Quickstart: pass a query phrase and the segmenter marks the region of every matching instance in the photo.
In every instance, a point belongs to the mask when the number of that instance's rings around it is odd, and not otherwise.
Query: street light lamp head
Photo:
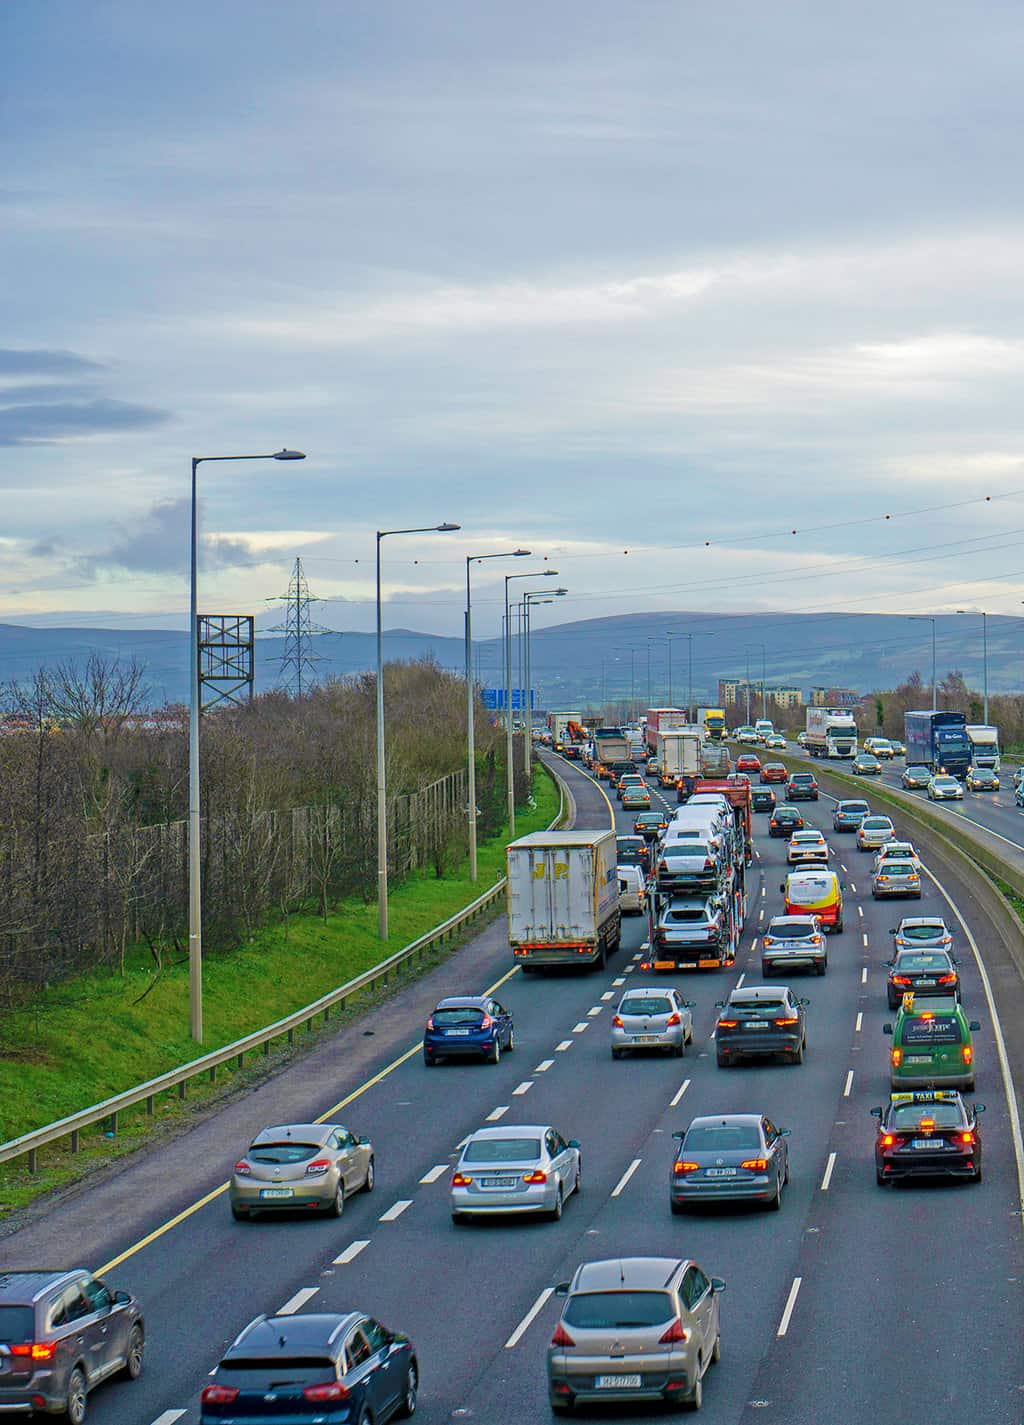
[[[524,557],[532,554],[531,550],[523,548],[518,548],[512,552],[513,557]]]
[[[550,569],[546,571],[544,571],[543,577],[557,577],[559,572],[560,571]]]
[[[279,461],[293,461],[304,460],[306,457],[304,452],[283,448],[279,451],[274,453],[272,458]]]
[[[451,532],[460,530],[461,528],[460,524],[449,522],[445,522],[433,528],[438,532]]]
[[[553,591],[555,596],[559,596],[558,597],[567,595],[568,589],[564,587],[561,587]]]

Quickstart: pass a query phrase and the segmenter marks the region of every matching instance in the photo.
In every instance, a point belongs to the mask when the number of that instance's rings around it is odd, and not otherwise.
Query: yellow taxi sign
[[[958,1091],[935,1089],[933,1090],[896,1092],[890,1094],[890,1105],[895,1106],[900,1106],[917,1103],[944,1102],[956,1101],[960,1096]]]
[[[915,993],[911,991],[902,994],[902,1008],[905,1013],[909,1014],[913,1012]]]

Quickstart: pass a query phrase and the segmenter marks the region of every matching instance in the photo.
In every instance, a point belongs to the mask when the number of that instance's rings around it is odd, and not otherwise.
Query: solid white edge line
[[[854,1078],[854,1069],[848,1070],[842,1096],[849,1098]]]
[[[379,1218],[379,1222],[391,1222],[397,1220],[412,1204],[412,1200],[398,1200],[384,1213]]]
[[[992,1023],[1003,1085],[1011,1128],[1018,1183],[1018,1209],[1024,1215],[1024,1147],[1015,1085],[1010,1067],[1003,1033],[988,974],[976,941],[964,917],[958,907],[937,877],[928,868],[923,868],[960,922],[971,948],[979,973]]]
[[[485,1121],[490,1122],[497,1122],[508,1110],[508,1105],[499,1106],[492,1110],[487,1116]]]
[[[856,1017],[855,1026],[855,1033],[861,1032],[863,1021],[863,1012],[858,1012]]]
[[[620,1195],[640,1165],[642,1160],[636,1157],[630,1164],[609,1196],[614,1198]]]
[[[332,1265],[345,1265],[354,1260],[370,1243],[370,1239],[360,1239],[352,1242],[334,1259]],[[447,1170],[447,1165],[441,1165],[442,1172]],[[427,1177],[420,1181],[427,1181]],[[430,1181],[435,1180],[431,1177]]]
[[[825,1170],[822,1181],[819,1189],[824,1192],[829,1190],[831,1180],[837,1156],[837,1153],[834,1151],[829,1153]]]
[[[674,1108],[678,1105],[690,1085],[691,1081],[688,1077],[682,1084],[670,1102],[670,1107]]]
[[[505,1349],[513,1349],[518,1343],[554,1292],[554,1287],[547,1287],[540,1294],[530,1309],[505,1343]]]
[[[320,1291],[320,1287],[308,1287],[299,1290],[274,1314],[279,1315],[291,1315],[297,1312]]]
[[[786,1335],[802,1282],[802,1277],[796,1276],[793,1280],[776,1335],[780,1338]]]

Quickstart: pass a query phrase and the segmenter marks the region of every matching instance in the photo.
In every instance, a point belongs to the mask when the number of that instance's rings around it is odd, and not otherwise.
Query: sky
[[[0,9],[5,76],[0,95],[0,497],[0,619],[179,625],[186,605],[190,457],[305,450],[306,461],[200,465],[203,607],[276,616],[297,556],[334,629],[370,629],[374,618],[374,531],[454,521],[461,531],[383,542],[387,626],[461,634],[466,555],[528,546],[533,559],[474,566],[475,630],[498,631],[502,572],[555,569],[567,596],[536,611],[535,624],[643,611],[1019,612],[1024,564],[1024,191],[1019,184],[1024,10],[1018,3],[859,3],[658,0],[416,4],[413,0],[243,0],[151,6],[132,0],[9,0]]]

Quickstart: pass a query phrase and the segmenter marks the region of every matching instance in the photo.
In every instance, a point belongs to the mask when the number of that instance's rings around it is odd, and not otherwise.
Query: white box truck
[[[603,967],[607,955],[618,948],[621,930],[616,840],[614,830],[600,831],[554,831],[531,833],[507,846],[507,901],[509,940],[514,960],[526,974],[536,968],[574,964]]]
[[[657,735],[656,753],[660,766],[659,773],[662,786],[675,785],[677,778],[687,776],[696,777],[702,775],[700,757],[702,741],[700,733],[692,729],[659,731]]]
[[[552,735],[553,745],[559,751],[566,740],[568,725],[571,722],[579,723],[582,715],[580,711],[553,711],[548,713],[548,728]]]
[[[972,748],[972,763],[977,768],[989,768],[998,773],[1001,767],[998,728],[990,725],[966,725],[966,733]]]
[[[836,759],[852,759],[857,753],[857,726],[851,713],[844,710],[836,710],[819,707],[808,707],[806,713],[805,750],[813,757],[824,757]]]

